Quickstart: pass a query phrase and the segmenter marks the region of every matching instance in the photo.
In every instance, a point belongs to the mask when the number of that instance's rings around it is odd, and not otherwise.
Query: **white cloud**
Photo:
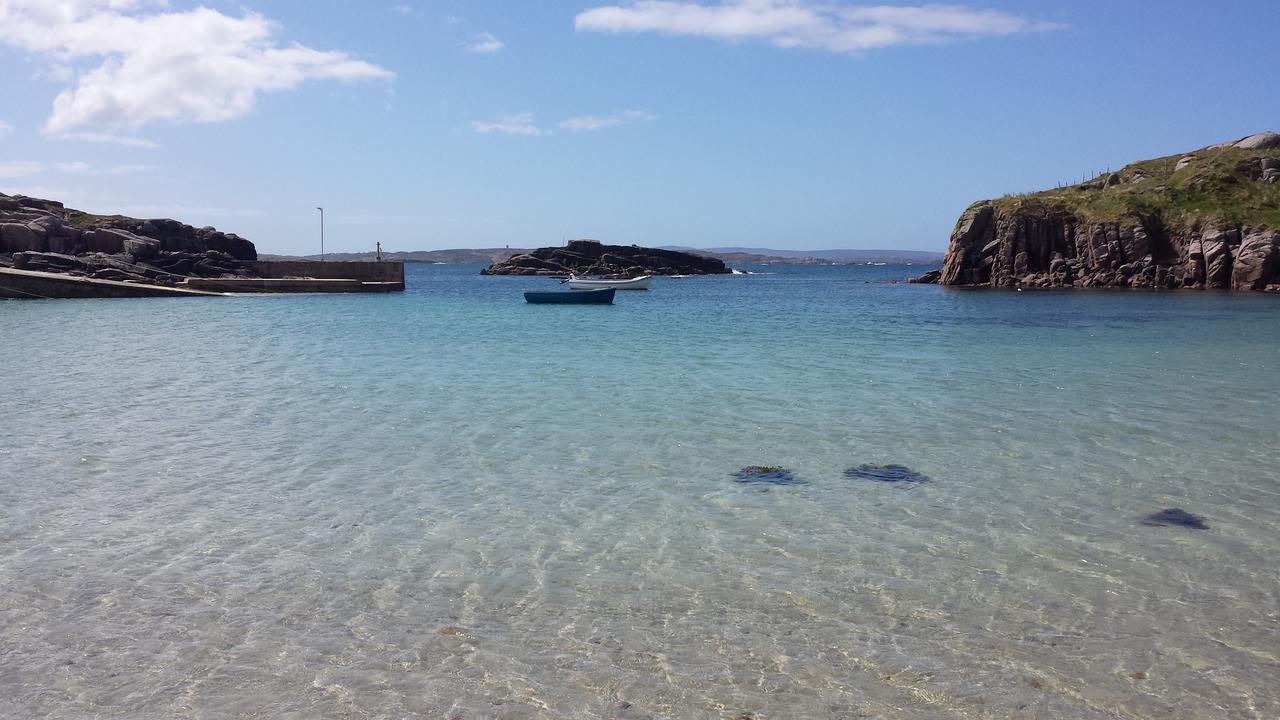
[[[417,14],[417,10],[413,6],[402,4],[397,4],[390,7],[390,11],[402,17],[409,17]]]
[[[498,118],[493,121],[473,121],[472,126],[474,131],[479,134],[492,134],[496,133],[514,135],[536,136],[544,133],[534,123],[534,115],[531,111]]]
[[[74,174],[101,175],[129,175],[150,172],[156,169],[155,166],[135,164],[131,165],[115,165],[103,168],[96,168],[84,162],[78,161],[67,163],[54,163],[53,168],[62,172]]]
[[[47,166],[43,163],[35,161],[5,161],[0,163],[0,179],[18,179],[30,177],[41,174],[47,171]]]
[[[13,131],[13,126],[10,124],[0,119],[0,139],[2,139]]]
[[[54,172],[77,175],[130,175],[155,171],[156,166],[136,164],[124,164],[105,167],[95,167],[82,161],[48,163],[37,161],[9,161],[0,163],[0,179],[24,178],[39,175],[47,175]]]
[[[1055,29],[1057,25],[1039,22],[994,10],[976,10],[956,5],[888,6],[853,5],[811,0],[726,0],[710,5],[674,0],[634,0],[628,4],[604,6],[586,10],[575,17],[576,30],[621,33],[653,32],[706,37],[729,41],[764,40],[783,48],[799,47],[844,53],[854,53],[903,44],[937,43],[960,38],[1007,35],[1020,32]]]
[[[558,128],[573,131],[596,130],[630,123],[655,120],[657,116],[646,112],[635,110],[628,110],[603,116],[581,116],[570,118],[559,123]]]
[[[153,122],[218,122],[240,117],[251,111],[259,92],[290,90],[306,80],[322,79],[348,81],[393,77],[392,72],[339,51],[319,51],[295,43],[282,47],[273,39],[278,25],[253,11],[236,18],[202,6],[188,11],[161,11],[166,0],[0,0],[0,43],[22,49],[56,66],[72,66],[77,84],[58,93],[42,131],[49,134],[98,142],[149,145],[129,133]]]
[[[116,144],[126,146],[153,149],[159,147],[156,143],[139,137],[96,132],[69,132],[56,135],[61,139],[79,140],[87,142],[103,144]]]
[[[470,52],[475,53],[494,53],[504,49],[504,43],[491,33],[487,32],[483,32],[475,36],[474,41],[465,48]]]

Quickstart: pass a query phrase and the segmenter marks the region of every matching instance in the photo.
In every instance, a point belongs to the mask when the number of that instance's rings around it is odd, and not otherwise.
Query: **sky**
[[[765,247],[783,249],[853,248],[943,250],[958,215],[974,200],[1055,186],[1139,159],[1163,156],[1280,127],[1278,1],[1070,0],[871,4],[833,0],[234,0],[0,0],[0,191],[54,199],[90,212],[173,218],[242,235],[266,253],[305,254],[319,252],[319,205],[325,208],[325,247],[329,252],[394,251],[472,247],[538,247],[586,236],[614,244]]]

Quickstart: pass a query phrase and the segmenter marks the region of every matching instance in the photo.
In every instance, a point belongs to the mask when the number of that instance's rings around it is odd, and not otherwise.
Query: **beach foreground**
[[[477,266],[411,266],[404,295],[0,303],[6,333],[0,356],[11,382],[0,400],[0,589],[0,715],[15,717],[226,718],[450,717],[454,718],[1253,718],[1278,716],[1280,497],[1273,472],[1280,425],[1270,391],[1280,363],[1280,303],[1265,294],[957,292],[934,286],[874,284],[920,268],[787,266],[767,275],[664,279],[607,307],[526,307],[519,293],[554,280],[477,276]],[[900,464],[929,479],[893,484],[844,473],[863,464]],[[1207,529],[1142,524],[1147,514],[1175,506],[1206,518]],[[731,474],[749,465],[778,465],[792,472],[795,484],[738,482]]]

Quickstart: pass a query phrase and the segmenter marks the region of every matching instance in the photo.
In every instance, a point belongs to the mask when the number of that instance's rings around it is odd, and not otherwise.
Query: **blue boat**
[[[525,292],[524,296],[527,303],[580,303],[609,304],[613,302],[616,290],[612,288],[603,288],[604,289],[556,291],[533,291]]]

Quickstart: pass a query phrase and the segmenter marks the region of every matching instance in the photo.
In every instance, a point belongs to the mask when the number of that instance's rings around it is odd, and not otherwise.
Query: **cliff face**
[[[630,246],[605,245],[593,240],[573,240],[564,247],[547,247],[520,254],[482,270],[482,274],[495,275],[559,275],[569,273],[634,277],[649,274],[671,275],[690,274],[721,274],[730,272],[722,260],[678,251]]]
[[[1280,291],[1280,134],[1264,133],[1186,154],[1136,163],[1077,186],[975,203],[963,213],[952,234],[939,282],[944,285],[1006,287],[1212,288]]]
[[[173,285],[188,277],[240,276],[250,274],[246,263],[258,259],[253,243],[236,235],[205,228],[200,229],[169,219],[144,220],[119,216],[97,216],[66,208],[60,202],[0,194],[0,266],[84,276],[99,279],[131,281]]]

